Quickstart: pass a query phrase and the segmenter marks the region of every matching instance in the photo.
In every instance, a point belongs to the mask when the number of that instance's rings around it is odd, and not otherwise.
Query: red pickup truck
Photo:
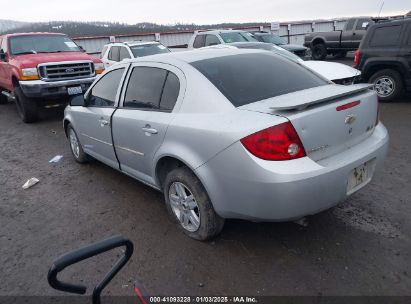
[[[53,33],[20,33],[0,36],[0,103],[6,103],[10,100],[14,100],[19,114],[24,122],[29,123],[38,120],[38,109],[42,107],[53,107],[67,104],[68,96],[83,93],[87,89],[97,76],[104,71],[104,66],[101,60],[86,53],[66,35]]]

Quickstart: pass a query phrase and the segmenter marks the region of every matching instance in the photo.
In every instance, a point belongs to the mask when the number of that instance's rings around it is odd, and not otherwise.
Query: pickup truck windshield
[[[260,37],[262,38],[264,42],[269,43],[271,43],[277,45],[285,45],[286,43],[281,37],[274,35],[261,35]]]
[[[146,44],[148,45],[144,45],[132,46],[130,47],[133,54],[135,58],[140,57],[148,56],[151,55],[165,53],[169,53],[170,51],[169,49],[164,46],[160,44]]]
[[[234,55],[206,59],[198,61],[192,62],[191,65],[201,72],[236,108],[247,104],[266,99],[285,94],[328,84],[327,81],[321,78],[302,66],[279,55],[259,52],[257,53]]]
[[[220,33],[220,35],[225,43],[244,42],[258,42],[252,35],[248,33],[236,32],[232,32],[230,33]]]
[[[9,38],[10,48],[10,54],[15,55],[45,53],[70,52],[79,52],[81,51],[77,45],[73,41],[67,37],[62,35],[31,35],[27,36],[17,36]]]

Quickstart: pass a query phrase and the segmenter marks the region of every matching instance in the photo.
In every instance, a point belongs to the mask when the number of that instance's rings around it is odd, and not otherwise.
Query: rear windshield
[[[130,47],[133,54],[135,58],[164,53],[167,53],[171,51],[166,47],[161,44],[148,44],[146,45],[142,45],[134,46]]]
[[[296,91],[312,88],[328,84],[327,81],[321,78],[302,66],[279,55],[271,54],[267,52],[267,54],[260,53],[243,54],[212,58],[190,63],[213,83],[230,102],[236,107]]]

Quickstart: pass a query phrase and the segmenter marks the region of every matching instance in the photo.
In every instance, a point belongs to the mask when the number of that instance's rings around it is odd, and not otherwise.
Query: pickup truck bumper
[[[57,98],[61,97],[68,96],[67,89],[69,87],[81,86],[84,93],[97,77],[96,75],[92,77],[84,78],[68,80],[60,81],[45,81],[41,80],[25,81],[20,81],[19,83],[22,90],[25,95],[30,98]]]

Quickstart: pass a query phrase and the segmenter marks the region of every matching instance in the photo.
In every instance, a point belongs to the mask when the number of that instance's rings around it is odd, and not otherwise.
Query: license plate
[[[355,168],[351,173],[348,180],[347,194],[350,194],[356,191],[362,187],[369,182],[371,178],[370,169],[370,163],[368,162],[360,166]]]
[[[68,95],[72,95],[81,94],[83,93],[82,88],[81,86],[76,86],[78,87],[68,87],[67,90]]]

